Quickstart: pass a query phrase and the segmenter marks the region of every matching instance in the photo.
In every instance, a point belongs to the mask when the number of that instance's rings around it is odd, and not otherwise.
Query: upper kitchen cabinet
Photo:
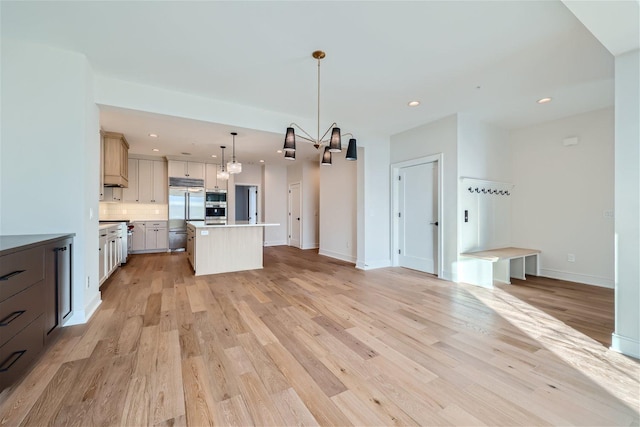
[[[138,159],[138,186],[139,202],[146,203],[166,203],[167,199],[166,194],[168,185],[167,168],[165,161],[148,160]]]
[[[205,163],[172,160],[168,160],[168,173],[169,177],[184,177],[194,179],[205,179]]]
[[[139,202],[139,178],[138,159],[128,158],[128,187],[122,190],[122,200],[125,202]]]
[[[104,162],[103,167],[104,174],[103,181],[105,186],[109,186],[128,187],[128,155],[129,145],[122,133],[106,132],[103,132],[103,158]]]
[[[207,190],[222,189],[227,189],[227,180],[217,180],[218,164],[212,164],[206,163],[206,175],[205,186]]]

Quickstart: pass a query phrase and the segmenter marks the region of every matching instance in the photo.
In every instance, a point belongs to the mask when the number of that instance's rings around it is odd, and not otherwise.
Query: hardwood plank
[[[640,426],[640,362],[613,352],[602,344],[613,331],[613,290],[536,277],[491,289],[441,281],[431,275],[396,267],[365,271],[354,269],[352,264],[289,247],[265,247],[263,270],[194,277],[184,253],[135,254],[103,288],[103,302],[87,325],[65,328],[19,383],[0,392],[0,425],[157,425],[168,426],[221,425],[605,425]]]

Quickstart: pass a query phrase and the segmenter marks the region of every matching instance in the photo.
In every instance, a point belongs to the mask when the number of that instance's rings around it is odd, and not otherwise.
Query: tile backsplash
[[[114,203],[100,202],[99,207],[99,220],[112,220],[127,219],[131,221],[150,220],[168,220],[168,204],[122,203]]]

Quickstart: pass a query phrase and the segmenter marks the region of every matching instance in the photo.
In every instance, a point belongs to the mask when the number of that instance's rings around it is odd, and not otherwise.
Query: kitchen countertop
[[[45,234],[23,235],[8,235],[0,236],[0,255],[5,255],[32,247],[44,244],[63,238],[74,237],[76,233],[63,233],[59,234]]]
[[[100,230],[102,230],[113,227],[119,227],[121,223],[102,223],[104,224],[100,224],[98,228]]]
[[[223,224],[206,224],[205,221],[189,221],[186,223],[192,225],[197,228],[221,228],[244,227],[256,227],[261,226],[263,227],[268,226],[278,226],[281,224],[273,223],[259,223],[253,224],[245,223]]]

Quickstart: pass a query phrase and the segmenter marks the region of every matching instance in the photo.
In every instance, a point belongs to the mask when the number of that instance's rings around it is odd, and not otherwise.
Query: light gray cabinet
[[[122,202],[123,198],[123,189],[118,187],[105,187],[103,191],[103,201],[108,202]]]
[[[168,160],[168,173],[169,177],[182,177],[194,179],[205,179],[205,163],[172,160]]]
[[[138,175],[139,173],[138,186],[139,202],[144,203],[166,203],[167,198],[166,194],[168,186],[167,171],[167,167],[165,161],[146,160],[140,159],[138,162]]]
[[[122,190],[122,200],[125,202],[138,202],[139,196],[139,163],[138,159],[128,158],[128,187]]]
[[[160,252],[168,250],[168,234],[167,221],[149,221],[139,222],[133,222],[133,235],[132,252],[144,253],[147,252]]]

